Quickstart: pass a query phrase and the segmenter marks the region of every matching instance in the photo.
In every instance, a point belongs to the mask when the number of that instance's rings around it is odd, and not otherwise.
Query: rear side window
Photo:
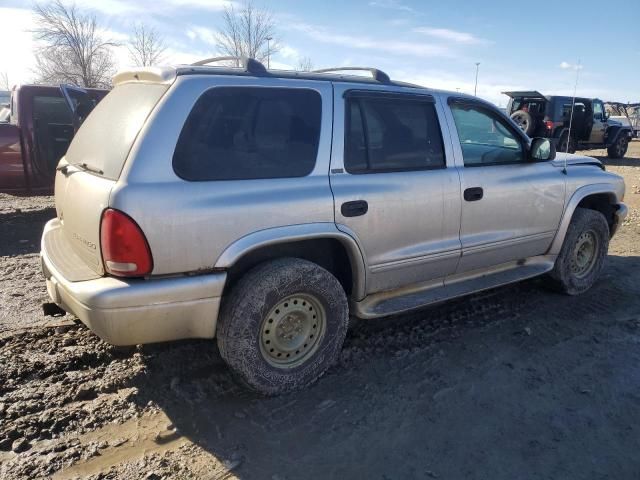
[[[310,174],[315,165],[319,143],[321,116],[321,96],[316,90],[304,89],[233,87],[217,87],[206,92],[197,100],[183,127],[173,157],[173,167],[177,175],[186,180],[197,181],[299,177]]]
[[[66,102],[62,96],[35,96],[33,99],[33,112],[34,120],[48,123],[72,125],[72,115]]]
[[[356,174],[444,168],[445,160],[442,137],[434,105],[428,101],[420,99],[378,96],[348,97],[346,107],[346,131],[344,159],[345,168],[349,173]]]

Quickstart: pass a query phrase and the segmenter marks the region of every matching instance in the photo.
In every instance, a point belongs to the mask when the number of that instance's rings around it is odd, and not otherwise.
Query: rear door
[[[488,104],[471,99],[450,97],[448,113],[461,181],[462,216],[460,234],[463,253],[456,273],[464,273],[534,256],[543,254],[548,250],[557,229],[563,211],[565,190],[565,175],[549,162],[535,162],[528,159],[526,138],[496,109]]]
[[[363,89],[352,84],[334,84],[334,141],[332,153],[330,178],[335,204],[335,221],[339,229],[355,237],[361,246],[367,265],[367,294],[422,282],[443,283],[444,277],[455,271],[460,253],[459,229],[460,209],[460,188],[449,141],[442,141],[449,138],[441,109],[433,95],[417,89],[403,89],[399,92],[383,87]]]
[[[604,138],[606,129],[605,112],[603,102],[599,101],[593,101],[593,125],[591,130],[589,139],[589,143],[604,143]]]

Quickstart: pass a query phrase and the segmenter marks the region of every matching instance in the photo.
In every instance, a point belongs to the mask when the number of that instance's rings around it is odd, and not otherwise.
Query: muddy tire
[[[518,110],[511,114],[510,118],[523,130],[526,135],[532,135],[535,130],[536,124],[535,120],[531,114],[523,110]]]
[[[349,319],[347,298],[341,285],[331,273],[314,263],[296,258],[282,258],[259,265],[244,275],[223,301],[217,332],[217,342],[223,358],[242,382],[252,389],[264,395],[276,395],[306,387],[318,379],[336,360],[341,350],[347,331]]]
[[[601,213],[591,209],[577,208],[572,218],[562,247],[553,269],[549,275],[549,286],[555,290],[570,295],[577,295],[585,292],[595,283],[602,269],[608,249],[609,239],[609,228],[605,218]]]
[[[569,136],[565,132],[561,137],[558,143],[557,148],[557,152],[563,153],[567,152],[567,141],[568,143],[568,153],[574,154],[576,150],[576,143],[574,138]]]
[[[610,145],[607,149],[608,154],[609,158],[616,159],[623,158],[627,151],[628,147],[628,141],[627,137],[623,135],[619,135],[619,137],[614,144]]]

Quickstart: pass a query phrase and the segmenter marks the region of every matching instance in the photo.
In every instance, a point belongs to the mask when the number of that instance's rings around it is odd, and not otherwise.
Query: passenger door
[[[591,130],[589,139],[589,143],[604,143],[604,139],[606,128],[605,115],[604,106],[602,102],[598,101],[594,101],[592,105],[593,105],[593,126]]]
[[[528,157],[528,141],[497,109],[482,102],[451,97],[447,111],[456,153],[456,163],[460,173],[462,194],[462,213],[460,234],[462,254],[456,273],[463,273],[543,254],[548,250],[557,229],[563,211],[565,190],[565,178],[561,170],[548,161],[531,161]]]
[[[367,266],[367,294],[417,283],[432,282],[435,286],[443,284],[444,277],[454,272],[460,255],[459,227],[460,211],[460,188],[458,175],[454,167],[450,143],[442,140],[449,138],[442,110],[433,96],[416,89],[404,89],[400,92],[377,86],[363,91],[352,84],[334,84],[334,128],[330,178],[335,204],[335,220],[338,228],[356,238],[363,252]]]

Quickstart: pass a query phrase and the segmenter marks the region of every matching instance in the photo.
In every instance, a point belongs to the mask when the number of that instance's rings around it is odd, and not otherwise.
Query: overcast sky
[[[538,3],[495,0],[404,1],[400,0],[273,0],[255,2],[256,6],[269,9],[275,17],[282,50],[272,57],[272,68],[294,68],[300,57],[309,57],[316,68],[335,66],[373,66],[383,69],[394,78],[433,87],[473,93],[476,63],[480,61],[478,94],[501,106],[508,99],[499,92],[512,89],[536,89],[546,94],[572,94],[578,60],[582,65],[578,87],[579,95],[618,101],[640,101],[640,0],[618,0],[613,8],[600,0],[566,0]],[[134,22],[142,21],[155,27],[166,39],[170,47],[166,55],[168,63],[188,63],[216,54],[214,36],[221,23],[221,13],[226,0],[77,0],[77,5],[95,11],[108,36],[119,42],[125,42]],[[29,31],[33,26],[31,3],[24,0],[0,0],[0,72],[7,72],[11,83],[26,83],[34,79],[33,40]],[[117,54],[119,68],[125,68],[129,62],[126,50],[119,47]]]

